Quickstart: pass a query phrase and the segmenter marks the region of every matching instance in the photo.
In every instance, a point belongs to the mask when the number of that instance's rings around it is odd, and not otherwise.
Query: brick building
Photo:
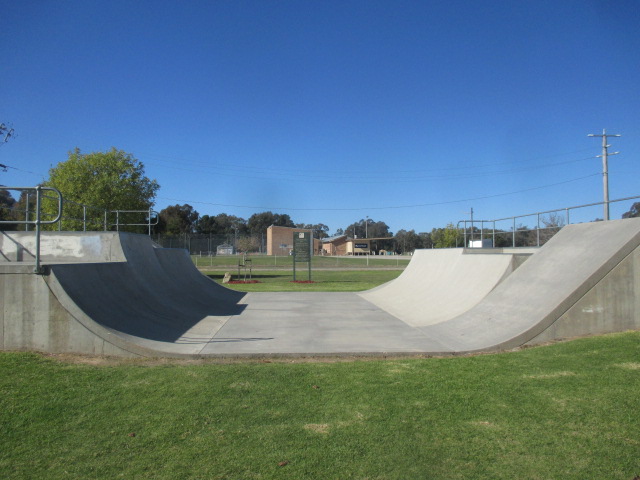
[[[294,232],[313,232],[309,229],[275,226],[271,226],[267,228],[267,255],[289,255],[293,248],[293,236]],[[319,240],[314,238],[314,254],[320,253],[321,244]]]
[[[342,235],[333,237],[322,239],[322,249],[324,255],[333,255],[337,256],[352,255],[365,255],[371,253],[371,239],[353,239],[345,235]]]

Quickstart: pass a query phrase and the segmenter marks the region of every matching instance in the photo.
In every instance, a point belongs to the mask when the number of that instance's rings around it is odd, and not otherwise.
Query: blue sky
[[[0,42],[3,51],[0,73],[0,122],[11,123],[17,135],[0,148],[0,163],[11,167],[0,175],[0,184],[18,186],[34,186],[76,146],[86,153],[115,147],[129,152],[145,164],[147,175],[161,184],[155,209],[188,202],[201,214],[229,213],[245,218],[265,210],[289,214],[296,223],[325,223],[334,231],[366,217],[387,223],[394,232],[400,229],[424,231],[466,218],[472,207],[476,218],[497,218],[602,200],[601,140],[586,135],[606,131],[623,137],[611,139],[610,178],[610,198],[639,195],[640,120],[640,5],[636,0],[442,1],[89,1],[0,0]],[[633,202],[612,208],[612,217],[619,217]],[[584,214],[592,219],[602,215],[600,208]]]

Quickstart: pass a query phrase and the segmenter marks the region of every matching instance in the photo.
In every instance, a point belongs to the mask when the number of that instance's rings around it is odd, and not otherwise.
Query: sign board
[[[370,246],[366,243],[355,243],[355,248],[366,249],[370,248],[368,247]]]
[[[293,237],[293,248],[294,262],[309,262],[311,254],[311,236],[310,232],[294,232]]]
[[[311,255],[312,237],[311,232],[293,232],[293,278],[296,282],[296,262],[308,262],[308,280],[311,281]]]

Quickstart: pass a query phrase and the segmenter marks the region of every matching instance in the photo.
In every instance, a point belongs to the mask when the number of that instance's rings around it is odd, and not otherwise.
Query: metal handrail
[[[38,274],[42,274],[43,270],[40,265],[40,249],[41,225],[54,224],[61,220],[63,209],[63,197],[60,191],[53,187],[44,187],[40,186],[32,187],[6,187],[4,186],[0,188],[7,190],[32,191],[36,191],[36,219],[33,221],[27,219],[23,220],[8,220],[0,221],[0,224],[16,224],[35,225],[36,248],[35,249],[35,266],[34,273]],[[56,193],[58,197],[58,212],[56,216],[53,220],[41,220],[41,201],[43,191],[51,191]]]
[[[113,210],[108,213],[116,213],[116,224],[107,224],[106,212],[105,215],[105,231],[107,225],[111,226],[115,226],[118,232],[120,226],[148,226],[149,235],[151,235],[151,227],[157,225],[159,222],[159,213],[151,209],[146,210]],[[146,223],[120,223],[120,213],[146,213],[148,219]],[[152,215],[155,222],[156,223],[152,223]]]
[[[159,224],[159,213],[150,208],[147,210],[110,210],[90,205],[83,204],[69,200],[63,199],[64,205],[73,205],[78,207],[82,207],[82,217],[72,216],[68,215],[60,218],[58,230],[62,231],[62,220],[74,220],[82,223],[82,230],[87,231],[87,225],[100,225],[104,231],[108,231],[108,227],[115,226],[118,232],[120,227],[135,226],[148,226],[148,235],[151,235],[151,227]],[[147,214],[148,220],[143,223],[135,223],[121,222],[119,219],[119,213],[142,213]],[[24,213],[27,221],[31,213],[30,210],[29,193],[26,196],[26,203]],[[86,215],[89,210],[99,212],[100,219],[94,215],[92,219]],[[109,215],[116,213],[116,223],[109,223]],[[25,222],[11,221],[5,223],[27,223],[26,231],[30,230],[28,226],[34,222]],[[0,189],[11,190],[18,190],[20,188],[0,186]],[[42,194],[42,198],[57,199],[55,197]],[[40,215],[50,215],[42,211]]]
[[[540,227],[541,216],[552,213],[561,212],[565,212],[565,221],[567,225],[571,224],[570,211],[578,209],[591,207],[604,204],[605,202],[595,202],[593,203],[580,205],[526,214],[489,220],[461,220],[457,222],[456,229],[460,231],[460,224],[464,223],[463,233],[464,245],[467,246],[467,230],[469,223],[471,230],[470,236],[473,241],[474,224],[480,224],[480,238],[483,239],[484,235],[484,224],[492,224],[492,241],[495,246],[496,226],[496,222],[510,220],[513,222],[511,231],[512,235],[512,246],[515,246],[515,237],[517,232],[516,219],[537,216],[536,236],[537,234],[536,246],[540,246],[540,232],[557,227]],[[613,203],[632,200],[636,199],[640,199],[640,195],[606,201],[607,203]]]
[[[151,227],[157,225],[159,221],[159,213],[151,209],[145,210],[109,210],[87,205],[80,204],[63,198],[62,194],[57,188],[40,186],[32,187],[22,187],[0,186],[0,190],[11,190],[35,192],[36,197],[35,220],[30,220],[31,213],[29,203],[30,193],[26,194],[25,219],[0,220],[0,224],[24,224],[29,232],[29,225],[35,225],[36,246],[35,250],[35,273],[40,274],[44,273],[40,263],[40,250],[41,226],[58,223],[60,231],[63,218],[81,221],[85,232],[88,223],[99,223],[87,219],[87,209],[96,210],[104,214],[104,220],[99,220],[105,231],[111,226],[115,226],[118,232],[120,227],[131,226],[148,226],[148,235],[151,235]],[[58,208],[55,218],[43,221],[42,217],[49,214],[42,212],[42,198],[57,200]],[[147,221],[143,223],[128,223],[120,221],[120,213],[143,213],[147,215]],[[64,204],[76,205],[83,208],[83,218],[63,217]],[[116,218],[116,223],[108,223],[108,215],[115,212]],[[43,192],[54,192],[57,196],[47,195]]]

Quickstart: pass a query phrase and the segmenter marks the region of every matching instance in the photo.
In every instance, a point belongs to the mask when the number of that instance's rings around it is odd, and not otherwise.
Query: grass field
[[[4,479],[132,478],[179,479],[633,479],[640,471],[640,332],[590,338],[509,353],[468,357],[293,363],[285,361],[232,363],[139,361],[88,359],[89,364],[29,353],[0,353],[0,477]]]
[[[346,268],[350,269],[357,268],[404,268],[410,261],[410,257],[392,256],[339,256],[334,257],[314,256],[312,259],[312,268]],[[238,263],[242,261],[242,256],[202,256],[192,255],[191,259],[198,268],[205,269],[209,267],[215,270],[222,268],[237,272]],[[266,267],[271,269],[282,268],[292,269],[293,261],[293,256],[281,256],[251,255],[246,258],[251,260],[252,267],[257,268],[262,268]],[[305,264],[298,264],[297,268],[302,269],[307,268]]]
[[[290,270],[257,270],[252,273],[252,279],[261,282],[256,284],[228,284],[227,287],[240,291],[248,292],[301,291],[322,291],[326,292],[337,291],[361,291],[369,289],[396,278],[402,273],[402,269],[384,270],[368,269],[370,270],[313,270],[311,280],[316,283],[293,283],[293,278]],[[205,270],[201,272],[221,284],[225,271],[212,271]],[[297,271],[296,280],[308,280],[308,271],[305,269]],[[237,279],[237,270],[233,275],[233,279]]]

